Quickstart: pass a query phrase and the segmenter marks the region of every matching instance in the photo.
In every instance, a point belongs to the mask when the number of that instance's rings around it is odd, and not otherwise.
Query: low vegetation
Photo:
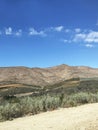
[[[0,121],[11,120],[14,118],[15,118],[27,115],[32,115],[42,112],[50,111],[61,107],[71,107],[87,103],[91,103],[98,102],[98,93],[92,93],[82,92],[78,92],[80,93],[76,93],[69,95],[67,95],[63,93],[62,94],[58,94],[52,95],[54,94],[48,94],[34,97],[34,96],[23,97],[19,98],[15,98],[15,97],[3,100],[1,100],[0,107]]]
[[[0,92],[0,121],[11,120],[15,118],[20,117],[27,115],[33,115],[42,112],[50,111],[59,108],[61,108],[77,106],[83,104],[89,103],[93,103],[98,102],[98,80],[96,79],[84,80],[84,79],[80,81],[80,79],[76,78],[78,79],[73,79],[56,84],[49,86],[45,87],[33,86],[27,86],[23,84],[22,87],[11,87],[10,89],[6,90],[1,89]],[[25,95],[27,93],[28,95],[28,92],[31,92],[29,96]],[[23,97],[22,95],[23,93]]]

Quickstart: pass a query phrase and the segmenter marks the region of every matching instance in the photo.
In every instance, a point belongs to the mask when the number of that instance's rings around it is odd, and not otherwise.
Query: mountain
[[[54,88],[54,86],[59,86],[57,87],[64,86],[62,87],[66,86],[70,87],[71,86],[79,86],[80,82],[84,83],[82,82],[88,81],[91,82],[93,79],[93,81],[98,80],[98,69],[93,68],[85,66],[70,66],[63,64],[58,66],[46,68],[37,68],[19,67],[1,67],[0,70],[0,96],[8,94],[15,94],[13,95],[21,94],[25,95],[23,94],[31,93],[36,91],[37,92],[40,88],[40,90],[45,89],[50,90],[46,88]],[[85,84],[87,85],[88,82]],[[90,84],[92,83],[88,83]]]

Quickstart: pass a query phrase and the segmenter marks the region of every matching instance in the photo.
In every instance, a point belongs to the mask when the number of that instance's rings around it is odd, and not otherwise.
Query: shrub
[[[28,97],[16,98],[8,100],[5,100],[0,103],[0,121],[9,120],[29,114],[36,114],[38,113],[47,111],[56,109],[60,107],[71,107],[83,104],[88,103],[98,102],[98,93],[93,94],[93,93],[80,92],[80,93],[68,95],[63,94],[59,94],[53,95],[55,94],[49,95],[50,94],[44,95],[43,95],[35,97]]]

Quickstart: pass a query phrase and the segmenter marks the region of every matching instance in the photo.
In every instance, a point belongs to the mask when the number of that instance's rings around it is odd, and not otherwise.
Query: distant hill
[[[19,67],[1,67],[0,70],[0,95],[1,97],[7,95],[14,95],[19,96],[26,95],[43,91],[60,91],[61,89],[62,88],[73,87],[85,86],[85,87],[94,85],[97,86],[98,76],[98,69],[90,68],[92,67],[80,66],[69,66],[64,64],[58,66],[47,68],[37,68]]]

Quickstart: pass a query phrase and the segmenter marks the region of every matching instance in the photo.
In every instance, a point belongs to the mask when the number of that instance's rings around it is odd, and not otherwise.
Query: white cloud
[[[44,36],[46,36],[45,32],[43,31],[39,31],[39,32],[33,28],[30,28],[29,31],[29,35],[33,35],[31,36],[35,35]]]
[[[58,32],[60,32],[65,28],[62,26],[56,26],[58,27],[54,27],[54,30]]]
[[[12,35],[12,28],[10,26],[9,28],[5,28],[5,34],[8,35]]]
[[[81,29],[80,28],[76,28],[75,31],[76,33],[80,33],[81,31]]]
[[[20,29],[18,30],[12,29],[12,27],[5,28],[4,30],[0,31],[0,36],[4,35],[2,34],[7,35],[17,36],[27,35],[27,34],[31,36],[41,36],[41,37],[53,35],[54,37],[54,34],[57,37],[58,36],[58,39],[63,39],[59,41],[62,41],[64,43],[74,43],[74,42],[79,44],[84,43],[84,46],[91,48],[94,47],[94,43],[98,43],[98,31],[94,31],[89,29],[73,28],[74,29],[66,28],[63,26],[56,26],[54,27],[44,28],[44,30],[39,30],[39,31],[33,28],[33,27],[28,29],[28,33],[25,33],[24,30]],[[56,35],[57,34],[58,32],[58,35]]]
[[[17,31],[16,31],[15,35],[17,36],[21,36],[22,34],[22,30],[20,29]]]
[[[91,42],[98,43],[98,32],[92,31],[88,34],[87,35],[85,39],[85,41],[91,43]]]
[[[89,33],[83,33],[75,34],[73,41],[78,42],[76,41],[81,41],[91,43],[98,43],[98,32],[94,31],[90,31]]]
[[[49,27],[44,29],[44,32],[62,32],[64,30],[64,26],[60,25],[62,26]]]
[[[84,45],[88,48],[93,48],[95,46],[91,44],[89,44]]]
[[[74,38],[73,39],[74,42],[80,41],[85,39],[86,38],[86,34],[80,33],[79,34],[75,34]]]
[[[7,27],[9,28],[5,28],[5,35],[10,35],[21,36],[22,34],[22,30],[21,29],[14,31],[13,31],[11,27]]]

